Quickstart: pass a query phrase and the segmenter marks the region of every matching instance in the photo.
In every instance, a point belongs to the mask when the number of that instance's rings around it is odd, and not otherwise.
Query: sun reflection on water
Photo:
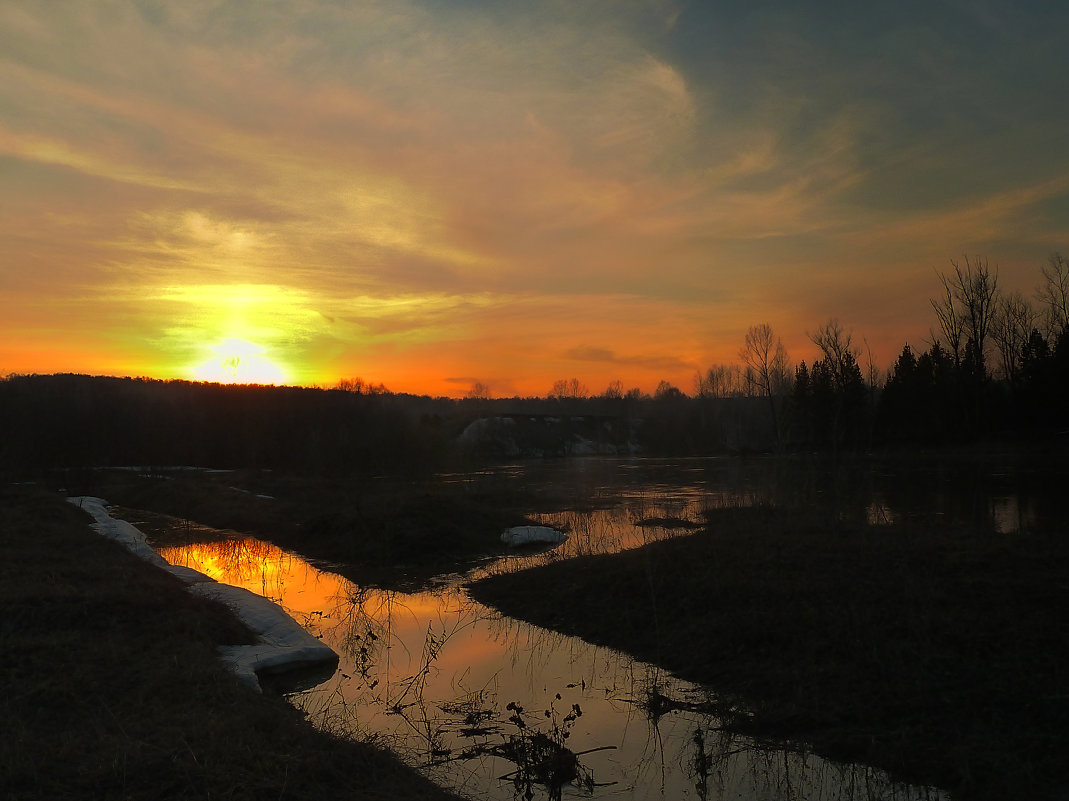
[[[560,798],[573,795],[684,799],[740,798],[789,800],[823,797],[901,799],[939,798],[936,792],[896,785],[876,770],[857,765],[837,766],[805,753],[773,749],[720,731],[718,720],[702,708],[709,696],[699,688],[617,652],[502,616],[471,600],[457,583],[408,594],[360,586],[263,541],[220,535],[220,541],[160,549],[164,558],[272,598],[340,654],[339,670],[322,685],[289,696],[319,726],[340,735],[376,739],[438,781],[474,798]],[[661,506],[639,499],[612,510],[546,516],[545,523],[569,526],[571,553],[592,552],[669,537],[680,531],[647,523],[652,519],[680,521],[697,509],[679,500]],[[563,557],[557,553],[502,560],[487,570],[492,572]],[[673,698],[671,709],[650,699]]]

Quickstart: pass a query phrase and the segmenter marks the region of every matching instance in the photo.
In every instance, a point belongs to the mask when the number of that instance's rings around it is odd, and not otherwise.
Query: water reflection
[[[798,749],[773,748],[722,731],[701,689],[609,650],[501,616],[467,598],[457,576],[445,577],[437,588],[416,594],[360,587],[261,541],[217,533],[218,542],[161,550],[166,559],[273,598],[342,655],[338,670],[326,683],[290,696],[318,725],[339,734],[381,741],[446,785],[475,798],[559,798],[565,796],[684,799],[912,799],[941,797],[936,791],[895,785],[884,774],[863,766],[833,764]],[[494,559],[478,568],[478,576],[586,554],[611,552],[686,533],[711,509],[760,503],[814,506],[832,518],[881,525],[902,521],[953,521],[988,526],[1007,534],[1035,529],[1060,516],[1066,467],[1023,460],[980,464],[970,456],[944,463],[907,457],[834,465],[815,459],[590,459],[524,464],[440,477],[443,482],[474,489],[502,483],[571,493],[557,508],[573,510],[537,515],[537,522],[568,531],[569,541],[553,551]]]
[[[708,695],[699,688],[614,651],[501,616],[471,600],[456,582],[417,594],[360,587],[261,541],[233,536],[218,542],[160,549],[165,558],[271,597],[341,654],[338,671],[323,684],[290,697],[320,727],[341,735],[369,738],[387,746],[443,784],[474,798],[560,798],[568,796],[670,799],[913,799],[939,797],[926,789],[898,786],[881,773],[864,767],[834,765],[807,753],[775,748],[724,733],[709,710]],[[685,493],[660,506],[644,495],[611,509],[546,516],[545,523],[569,526],[571,537],[564,552],[506,559],[484,566],[486,572],[512,569],[531,562],[640,544],[679,533],[676,524],[699,513],[703,500]],[[638,525],[650,520],[675,521],[670,525]]]
[[[1063,493],[1069,465],[1056,455],[1009,451],[989,453],[971,452],[934,456],[910,453],[877,457],[857,456],[835,461],[819,456],[730,458],[724,457],[666,459],[634,457],[624,459],[604,457],[525,463],[442,477],[442,481],[476,489],[520,484],[562,499],[561,504],[574,509],[618,509],[623,503],[638,520],[644,506],[662,509],[665,516],[700,521],[703,510],[766,503],[793,508],[812,507],[840,520],[879,525],[908,520],[924,522],[947,521],[990,527],[1004,534],[1035,530],[1063,518]],[[544,516],[547,525],[560,516]]]
[[[1021,498],[1016,494],[992,497],[990,501],[991,516],[997,531],[1001,533],[1014,533],[1020,531],[1033,530],[1039,522],[1039,517],[1034,499],[1025,499],[1023,503]]]

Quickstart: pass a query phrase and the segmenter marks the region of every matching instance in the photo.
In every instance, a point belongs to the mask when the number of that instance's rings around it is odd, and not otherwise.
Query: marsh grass
[[[361,743],[342,741],[318,732],[281,698],[254,695],[225,672],[215,653],[217,644],[249,641],[250,635],[225,608],[188,594],[177,581],[91,531],[86,515],[56,496],[21,487],[0,489],[0,654],[0,721],[0,797],[17,801],[32,799],[124,798],[313,799],[331,798],[414,799],[451,797],[382,752]]]
[[[382,478],[359,484],[249,471],[221,473],[178,471],[160,476],[146,476],[114,470],[94,477],[95,491],[137,517],[151,537],[174,539],[212,535],[202,526],[251,534],[330,565],[333,570],[358,583],[392,589],[414,590],[427,586],[433,577],[473,563],[477,558],[502,551],[500,533],[510,526],[532,523],[524,511],[536,505],[530,496],[518,494],[515,487],[489,486],[459,487]]]
[[[819,516],[764,507],[713,510],[703,532],[610,556],[585,557],[515,574],[490,577],[471,586],[472,596],[511,615],[623,650],[711,687],[726,726],[735,731],[792,741],[831,757],[877,765],[901,779],[948,788],[961,798],[1049,797],[1064,790],[1069,779],[1064,753],[1069,737],[1069,542],[1065,531],[1004,536],[971,527],[937,527],[904,522],[872,527]]]

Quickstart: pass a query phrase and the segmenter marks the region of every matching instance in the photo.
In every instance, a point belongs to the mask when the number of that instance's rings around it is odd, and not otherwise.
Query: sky
[[[906,342],[921,348],[936,322],[928,300],[941,292],[938,275],[966,255],[988,258],[1004,290],[1033,294],[1049,254],[1069,250],[1069,3],[1020,0],[903,0],[871,3],[763,1],[305,0],[14,0],[0,4],[0,374],[64,372],[329,386],[353,376],[402,392],[460,396],[481,383],[495,396],[545,395],[556,380],[577,377],[595,394],[615,380],[650,392],[662,379],[692,393],[696,372],[737,360],[748,327],[768,322],[796,362],[817,355],[808,335],[833,317],[886,369]]]

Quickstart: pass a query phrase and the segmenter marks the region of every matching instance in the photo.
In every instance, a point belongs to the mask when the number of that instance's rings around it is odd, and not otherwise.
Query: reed
[[[0,744],[0,797],[13,801],[98,798],[148,799],[167,798],[271,799],[398,799],[453,798],[387,754],[363,743],[336,739],[314,729],[282,698],[252,694],[224,670],[216,655],[216,645],[245,641],[250,636],[226,609],[190,594],[174,579],[90,531],[85,515],[56,496],[21,487],[0,489],[0,682],[0,718],[5,722]]]
[[[829,757],[875,765],[904,780],[948,788],[961,798],[1050,797],[1069,784],[1069,766],[1062,757],[1069,734],[1069,636],[1069,607],[1065,578],[1069,564],[1069,538],[1057,531],[1004,535],[973,526],[940,527],[906,521],[877,526],[841,521],[829,526],[826,515],[763,507],[712,510],[703,532],[614,555],[581,558],[474,583],[472,596],[510,615],[620,649],[709,686],[726,726],[735,731],[798,742]]]

